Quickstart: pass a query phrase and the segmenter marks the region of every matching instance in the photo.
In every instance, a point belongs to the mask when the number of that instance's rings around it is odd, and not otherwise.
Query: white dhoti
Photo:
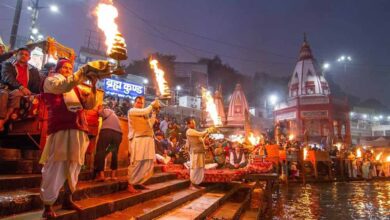
[[[48,161],[42,169],[41,197],[45,205],[53,205],[57,199],[61,188],[66,180],[67,180],[72,193],[75,191],[78,180],[79,172],[80,174],[81,166],[77,162],[61,161]]]
[[[136,161],[130,165],[128,169],[129,181],[128,181],[130,185],[138,184],[142,184],[147,181],[147,180],[153,176],[154,168],[154,161],[150,159],[145,160],[137,161]]]
[[[207,163],[209,164],[205,164],[205,168],[206,170],[210,169],[214,169],[218,167],[218,163]]]
[[[190,177],[191,183],[198,185],[198,184],[202,183],[202,182],[204,178],[204,168],[196,168],[192,169],[191,167],[190,172]]]
[[[197,185],[201,183],[203,181],[204,177],[205,161],[205,157],[204,153],[191,153],[190,156],[190,179],[192,183]]]
[[[153,137],[138,137],[129,142],[130,162],[128,169],[128,176],[129,178],[128,183],[132,185],[137,184],[142,184],[148,180],[149,178],[153,176],[154,170],[155,149],[155,145]]]
[[[48,136],[44,151],[43,152],[41,158],[40,163],[44,164],[42,172],[41,197],[45,205],[53,205],[59,194],[59,192],[65,181],[68,180],[69,187],[72,192],[75,191],[78,180],[78,176],[84,161],[85,153],[89,144],[89,140],[87,134],[82,131],[74,129],[67,130],[62,130]]]

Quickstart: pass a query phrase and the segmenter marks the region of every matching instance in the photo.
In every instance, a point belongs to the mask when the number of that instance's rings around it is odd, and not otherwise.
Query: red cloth
[[[16,80],[22,85],[27,88],[28,82],[28,70],[27,72],[28,65],[22,65],[18,63],[15,63],[15,67],[17,71],[17,73]]]
[[[68,110],[66,105],[64,101],[63,94],[59,94],[43,93],[42,96],[44,100],[47,107],[48,113],[48,128],[47,135],[54,133],[61,130],[72,129],[76,129],[88,132],[88,125],[86,119],[85,112],[84,110],[80,110],[76,112],[72,112]],[[80,100],[80,95],[79,91],[77,87],[75,87],[76,94]]]
[[[205,174],[203,182],[211,182],[215,183],[220,182],[227,183],[225,182],[230,182],[234,180],[239,180],[243,178],[245,174],[262,173],[267,173],[272,171],[272,162],[258,162],[249,165],[245,168],[237,169],[215,169],[205,170]],[[170,164],[172,165],[167,165],[162,168],[163,172],[171,172],[176,174],[179,179],[189,179],[189,170],[184,168],[183,165]]]

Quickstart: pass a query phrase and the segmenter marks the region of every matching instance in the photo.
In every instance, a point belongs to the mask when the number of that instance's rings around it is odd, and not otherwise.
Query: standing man
[[[20,100],[22,96],[27,96],[33,94],[38,94],[40,91],[40,85],[41,83],[39,71],[34,66],[27,64],[30,59],[30,51],[26,48],[19,48],[16,52],[16,62],[7,62],[3,63],[1,71],[1,79],[3,86],[7,91],[5,95],[2,91],[3,97],[7,95],[9,96],[3,99],[9,101],[5,102],[1,102],[0,107],[0,131],[4,129],[4,125],[15,108],[18,108],[20,104]]]
[[[10,58],[14,55],[14,51],[8,52],[6,52],[5,47],[6,46],[0,43],[0,131],[4,130],[3,125],[5,123],[5,119],[7,115],[8,92],[9,91],[5,88],[7,87],[3,82],[2,84],[1,75],[2,63],[9,59]]]
[[[190,155],[190,172],[191,188],[200,188],[199,185],[203,180],[204,176],[205,160],[205,147],[202,138],[206,136],[209,132],[210,128],[204,131],[200,132],[195,129],[196,123],[194,119],[189,118],[187,121],[188,130],[186,132],[187,140],[189,145]]]
[[[164,120],[160,122],[160,126],[159,127],[161,131],[162,131],[164,135],[167,135],[168,125],[169,121],[168,123],[168,116],[164,116]]]
[[[91,92],[84,91],[77,86],[85,80],[85,76],[89,69],[88,65],[83,66],[76,72],[72,74],[73,67],[71,62],[66,59],[60,59],[57,63],[55,70],[56,74],[45,79],[42,88],[42,96],[47,107],[48,113],[48,124],[47,139],[45,147],[41,157],[40,163],[44,165],[42,169],[41,197],[45,206],[44,207],[43,217],[49,218],[57,216],[52,207],[58,197],[61,187],[64,186],[65,192],[64,200],[62,204],[62,209],[74,209],[79,211],[81,208],[72,201],[72,193],[75,191],[79,173],[84,161],[85,153],[89,144],[88,133],[88,128],[85,116],[84,109],[92,109],[96,102],[96,80],[92,80],[92,88]]]
[[[142,184],[146,181],[153,175],[155,152],[155,145],[153,135],[153,126],[156,116],[156,112],[152,110],[159,108],[159,101],[157,100],[153,101],[148,107],[144,108],[145,102],[145,98],[142,96],[137,96],[134,103],[134,107],[128,111],[129,139],[129,144],[130,164],[128,170],[129,181],[128,190],[133,193],[139,192],[134,188],[135,184],[139,189],[148,189]],[[151,118],[149,117],[152,112]]]
[[[118,151],[120,144],[122,140],[122,131],[120,125],[119,120],[117,116],[113,110],[106,108],[104,108],[100,105],[98,108],[98,113],[101,118],[102,116],[102,124],[97,142],[97,146],[95,158],[95,173],[98,174],[96,180],[99,181],[105,181],[104,171],[105,159],[109,152],[108,147],[112,153],[111,162],[111,177],[114,181],[116,178],[116,171],[118,167]]]

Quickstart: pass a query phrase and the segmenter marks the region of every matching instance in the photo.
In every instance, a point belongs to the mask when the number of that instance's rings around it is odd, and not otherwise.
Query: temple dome
[[[325,96],[330,94],[330,91],[328,83],[324,77],[322,73],[321,69],[318,65],[312,53],[310,46],[307,41],[304,35],[304,41],[301,48],[298,61],[295,67],[291,78],[289,82],[289,97],[291,98],[299,96]]]
[[[248,112],[248,104],[244,93],[240,84],[237,84],[233,93],[231,97],[228,112],[227,122],[228,126],[244,126],[245,124],[245,112]]]

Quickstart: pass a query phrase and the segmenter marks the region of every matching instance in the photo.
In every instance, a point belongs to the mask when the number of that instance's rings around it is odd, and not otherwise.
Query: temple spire
[[[312,59],[314,59],[311,51],[310,45],[308,44],[307,37],[306,33],[304,33],[304,37],[302,46],[300,51],[299,60]]]

